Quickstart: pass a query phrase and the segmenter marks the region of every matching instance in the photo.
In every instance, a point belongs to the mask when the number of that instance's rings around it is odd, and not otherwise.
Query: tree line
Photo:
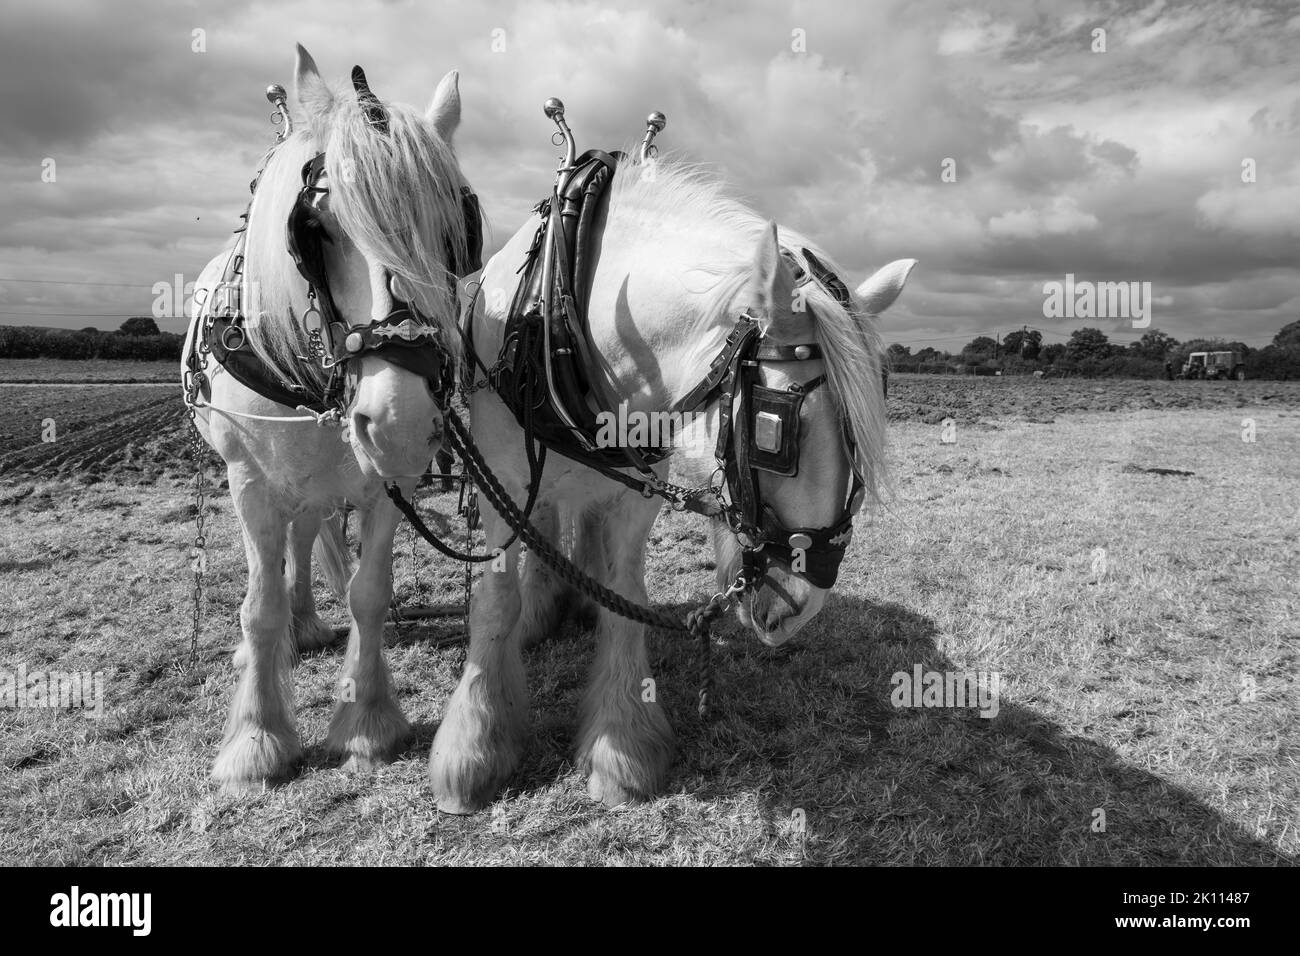
[[[1216,338],[1198,338],[1183,342],[1155,328],[1127,346],[1111,343],[1103,332],[1094,328],[1075,329],[1067,342],[1043,345],[1041,332],[1031,329],[1015,330],[998,339],[979,335],[956,353],[925,347],[916,352],[898,343],[890,345],[886,354],[894,371],[1029,374],[1035,372],[1092,377],[1161,378],[1182,368],[1191,352],[1228,350],[1242,353],[1248,379],[1300,380],[1300,319],[1283,327],[1268,346],[1256,349],[1242,343]],[[26,326],[0,326],[0,358],[119,359],[179,362],[184,339],[182,334],[162,332],[151,317],[131,317],[113,332],[89,328],[77,330]]]
[[[978,336],[956,353],[926,347],[914,353],[909,347],[892,343],[886,352],[894,371],[933,372],[955,372],[971,374],[1029,374],[1033,372],[1091,377],[1161,378],[1179,372],[1192,352],[1231,351],[1242,353],[1247,379],[1300,379],[1300,319],[1283,327],[1268,346],[1255,349],[1241,342],[1212,338],[1197,338],[1183,342],[1155,328],[1127,346],[1111,343],[1103,331],[1093,328],[1075,329],[1067,342],[1044,345],[1041,332],[1031,329],[1015,330],[997,340],[988,336]]]
[[[120,328],[114,331],[85,328],[79,330],[28,326],[0,326],[0,358],[106,359],[179,362],[184,340],[184,335],[160,331],[154,319],[147,317],[132,317],[123,322]]]

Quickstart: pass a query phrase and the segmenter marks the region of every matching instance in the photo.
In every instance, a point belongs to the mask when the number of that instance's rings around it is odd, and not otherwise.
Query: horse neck
[[[589,316],[592,337],[611,374],[609,384],[631,409],[650,411],[666,409],[701,382],[735,324],[739,312],[732,306],[717,313],[714,292],[719,276],[701,271],[699,265],[717,257],[717,250],[692,237],[655,237],[628,242],[607,232],[591,294]]]
[[[744,283],[740,275],[701,272],[700,264],[718,260],[718,246],[705,244],[695,237],[671,236],[659,240],[624,243],[606,234],[590,302],[589,323],[596,350],[606,359],[609,388],[617,400],[626,401],[628,410],[649,413],[666,412],[704,379],[714,358],[720,353],[742,310],[737,306]],[[714,397],[704,409],[687,409],[677,434],[678,450],[673,456],[673,471],[691,483],[704,483],[716,465],[713,454],[718,424],[718,402]],[[737,288],[724,309],[716,307],[721,283]]]

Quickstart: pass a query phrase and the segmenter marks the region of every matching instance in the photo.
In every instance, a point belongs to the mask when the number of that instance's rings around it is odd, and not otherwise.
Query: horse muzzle
[[[363,470],[383,479],[397,479],[422,475],[442,443],[443,431],[442,415],[426,378],[390,364],[377,355],[364,356],[348,420],[350,440]]]
[[[737,606],[738,615],[743,626],[751,630],[760,641],[771,648],[785,643],[816,617],[824,602],[827,591],[812,585],[801,577],[777,568],[770,567],[753,592]]]

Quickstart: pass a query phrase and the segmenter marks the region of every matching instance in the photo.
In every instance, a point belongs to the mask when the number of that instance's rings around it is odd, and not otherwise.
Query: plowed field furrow
[[[83,478],[87,480],[151,481],[162,475],[181,477],[189,475],[188,430],[184,407],[176,391],[144,387],[91,387],[22,387],[0,390],[0,476]],[[1226,416],[1241,408],[1275,408],[1284,416],[1288,409],[1300,409],[1300,382],[1180,382],[1117,380],[988,378],[897,374],[890,377],[888,410],[891,421],[920,421],[935,425],[949,417],[963,423],[1001,419],[1049,422],[1062,415],[1154,409],[1221,409]],[[58,439],[51,443],[41,442],[42,423],[53,418]]]

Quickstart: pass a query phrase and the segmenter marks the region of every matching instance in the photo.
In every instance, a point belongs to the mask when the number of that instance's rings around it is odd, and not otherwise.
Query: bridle
[[[441,330],[412,303],[397,297],[392,276],[386,274],[393,309],[380,320],[352,323],[342,315],[332,297],[326,264],[324,244],[330,241],[321,221],[320,203],[330,190],[318,184],[325,174],[326,154],[320,151],[302,167],[302,186],[287,220],[287,248],[308,287],[309,306],[303,317],[311,354],[305,358],[318,361],[329,374],[324,396],[325,404],[342,404],[348,364],[368,354],[378,354],[382,359],[425,378],[440,408],[446,408],[455,384],[455,358],[443,343]],[[478,199],[468,186],[461,186],[461,211],[466,231],[465,256],[458,256],[451,235],[444,238],[453,302],[456,297],[456,280],[481,268],[482,237]],[[389,135],[389,114],[369,88],[362,68],[356,65],[350,75],[360,103],[372,128],[380,135]]]
[[[805,382],[774,389],[761,383],[764,363],[817,361],[823,357],[819,343],[765,344],[757,316],[748,310],[739,320],[719,358],[725,359],[728,369],[719,382],[720,415],[715,457],[731,501],[723,501],[722,516],[742,547],[742,570],[747,580],[757,581],[773,559],[820,588],[831,589],[852,536],[853,519],[863,505],[865,486],[857,461],[855,441],[846,422],[843,447],[850,463],[852,478],[846,501],[836,521],[821,527],[788,527],[771,506],[762,499],[759,472],[794,478],[799,470],[799,413],[804,399],[828,381],[825,372]],[[846,309],[852,308],[849,293],[842,281],[807,249],[800,249],[812,272],[809,276],[790,253],[782,251],[794,269],[797,286],[816,281]]]

